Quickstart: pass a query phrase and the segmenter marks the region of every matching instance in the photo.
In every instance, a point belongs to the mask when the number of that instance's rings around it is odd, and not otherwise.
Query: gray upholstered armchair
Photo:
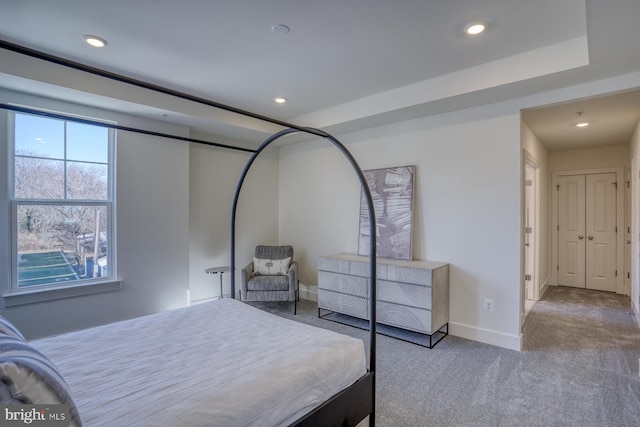
[[[254,259],[241,270],[241,301],[290,301],[294,303],[294,314],[296,314],[296,304],[298,297],[298,281],[297,262],[293,260],[293,246],[272,246],[260,245],[255,248]]]

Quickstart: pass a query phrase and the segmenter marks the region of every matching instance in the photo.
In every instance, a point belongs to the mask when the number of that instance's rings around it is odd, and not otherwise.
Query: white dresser
[[[376,271],[377,279],[377,319],[378,323],[423,334],[432,335],[449,325],[449,269],[447,263],[423,261],[408,261],[378,258]],[[319,257],[318,262],[318,308],[362,319],[368,319],[369,258],[352,254],[341,253]]]

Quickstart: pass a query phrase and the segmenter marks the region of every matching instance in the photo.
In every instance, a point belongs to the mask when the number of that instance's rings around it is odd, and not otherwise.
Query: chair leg
[[[299,280],[295,291],[294,302],[294,315],[297,315],[297,303],[299,300]]]

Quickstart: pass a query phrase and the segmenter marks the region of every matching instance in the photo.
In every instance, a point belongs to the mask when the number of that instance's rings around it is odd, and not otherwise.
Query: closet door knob
[[[588,236],[589,241],[590,240],[593,240],[594,237],[592,236]]]
[[[580,240],[584,239],[584,236],[583,235],[579,235],[578,237]]]

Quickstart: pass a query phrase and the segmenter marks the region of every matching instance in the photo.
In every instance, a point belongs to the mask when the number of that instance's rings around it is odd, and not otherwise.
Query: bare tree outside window
[[[111,131],[105,128],[26,114],[15,114],[14,129],[14,211],[17,270],[17,287],[20,288],[104,277],[109,274],[108,266],[111,214],[109,148]]]

